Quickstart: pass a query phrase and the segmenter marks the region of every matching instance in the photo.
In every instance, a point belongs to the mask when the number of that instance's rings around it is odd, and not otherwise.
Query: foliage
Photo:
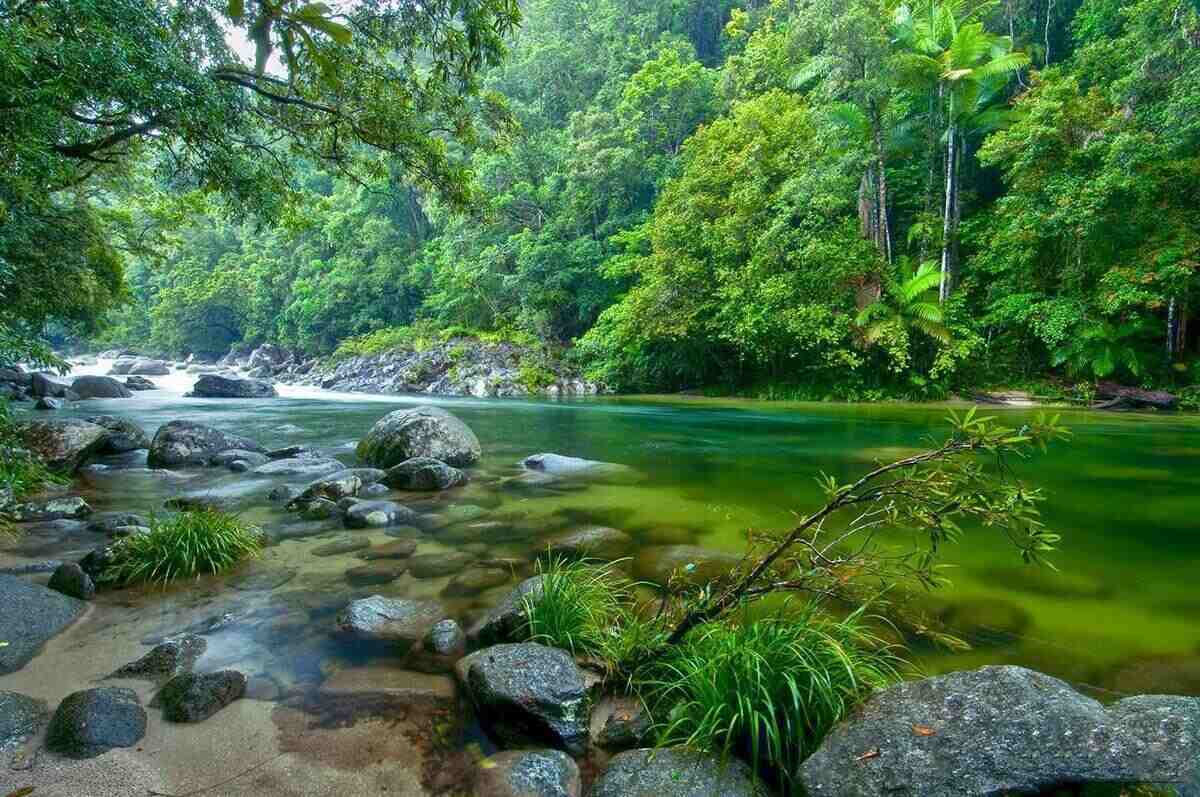
[[[639,683],[656,723],[659,745],[681,744],[726,755],[739,755],[750,760],[761,775],[764,768],[781,779],[789,793],[798,791],[799,766],[814,751],[829,730],[869,694],[897,682],[903,663],[887,644],[870,633],[860,610],[845,618],[833,618],[813,602],[789,611],[756,620],[749,617],[696,629],[681,644],[667,653]]]
[[[51,470],[33,454],[25,450],[16,429],[8,402],[0,398],[0,490],[7,491],[7,499],[18,501],[48,485],[66,483],[65,477]],[[2,518],[4,506],[0,500],[0,532],[6,527]]]
[[[529,640],[565,649],[577,655],[598,654],[605,650],[608,637],[618,625],[631,601],[630,586],[620,576],[614,565],[602,565],[552,556],[538,563],[542,588],[524,598]]]
[[[249,558],[257,557],[263,543],[262,532],[256,527],[227,512],[208,507],[164,518],[151,518],[149,532],[124,538],[114,546],[111,561],[100,578],[106,581],[121,585],[140,583],[156,583],[164,586],[173,581],[223,572]]]

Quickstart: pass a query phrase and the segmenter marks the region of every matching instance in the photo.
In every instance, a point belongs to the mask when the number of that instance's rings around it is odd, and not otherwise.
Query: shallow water
[[[194,378],[181,372],[155,379],[163,388],[126,399],[85,401],[59,415],[126,415],[151,432],[164,422],[181,417],[253,437],[269,447],[303,443],[353,462],[353,446],[379,417],[398,407],[436,402],[472,426],[485,450],[475,484],[417,504],[424,512],[469,511],[525,529],[502,544],[462,535],[422,535],[418,554],[466,548],[481,557],[530,557],[546,534],[580,523],[597,522],[626,530],[642,545],[670,539],[739,552],[747,528],[780,528],[821,499],[814,477],[822,470],[847,479],[879,460],[895,459],[944,431],[944,406],[786,404],[665,397],[605,398],[564,402],[373,397],[282,387],[279,400],[218,400],[182,398]],[[1194,581],[1200,561],[1200,420],[1194,417],[1066,412],[1074,441],[1022,466],[1023,475],[1047,489],[1046,520],[1065,537],[1055,561],[1061,572],[1028,571],[996,535],[975,531],[945,552],[954,585],[936,599],[959,608],[951,627],[977,646],[966,654],[918,650],[918,665],[930,672],[996,662],[1025,664],[1067,679],[1100,695],[1154,691],[1200,694],[1200,600]],[[312,549],[352,533],[378,543],[393,541],[383,530],[346,532],[337,521],[301,522],[265,497],[279,481],[208,468],[171,473],[116,469],[87,472],[79,485],[94,509],[151,512],[179,494],[208,495],[227,501],[282,542],[239,573],[163,590],[130,590],[104,595],[88,616],[33,663],[62,662],[0,677],[0,688],[36,693],[52,702],[142,653],[155,637],[202,625],[227,612],[244,619],[212,634],[201,668],[235,667],[254,676],[262,697],[315,688],[334,669],[371,664],[369,654],[330,639],[332,614],[353,597],[372,594],[435,598],[451,577],[417,579],[408,573],[383,586],[355,587],[345,583],[344,570],[363,564],[353,552],[320,558]],[[599,483],[542,485],[521,479],[520,459],[543,450],[623,464],[631,471]],[[73,555],[98,543],[95,536],[36,531],[0,554],[0,564]],[[495,601],[523,574],[516,572],[510,582],[469,598],[444,599],[452,613],[465,619]],[[1032,412],[996,410],[1017,425]],[[104,364],[78,372],[107,372]]]

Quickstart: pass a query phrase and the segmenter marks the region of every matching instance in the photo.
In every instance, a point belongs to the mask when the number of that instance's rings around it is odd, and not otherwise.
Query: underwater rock
[[[476,558],[469,553],[458,551],[440,553],[421,554],[411,557],[408,561],[409,572],[416,578],[420,579],[435,578],[454,574],[462,570]]]

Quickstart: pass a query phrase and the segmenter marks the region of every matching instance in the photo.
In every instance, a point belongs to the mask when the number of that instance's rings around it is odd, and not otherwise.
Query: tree
[[[866,306],[859,312],[856,321],[866,342],[873,343],[884,337],[889,330],[896,329],[905,332],[909,329],[914,329],[940,342],[949,342],[951,335],[944,323],[944,315],[935,295],[930,295],[939,285],[941,276],[935,264],[930,262],[924,263],[914,271],[909,261],[902,259],[899,266],[898,280],[886,287],[887,299],[882,298]]]

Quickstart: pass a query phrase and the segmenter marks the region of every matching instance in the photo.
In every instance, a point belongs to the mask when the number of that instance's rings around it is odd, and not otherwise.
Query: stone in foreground
[[[361,639],[392,642],[397,641],[412,644],[419,642],[432,627],[446,616],[445,608],[437,602],[424,600],[392,599],[377,595],[353,601],[335,619],[335,628],[340,633]]]
[[[474,797],[579,797],[582,788],[579,770],[575,762],[563,752],[556,750],[531,750],[527,751],[510,751],[498,753],[480,762],[475,781]]]
[[[92,579],[77,563],[69,562],[61,565],[54,571],[47,585],[50,589],[76,599],[87,601],[95,597],[96,588]]]
[[[203,637],[186,633],[166,640],[156,646],[140,658],[123,666],[114,672],[110,677],[117,678],[143,679],[161,682],[168,680],[183,672],[190,671],[196,660],[203,654],[207,647],[207,642]]]
[[[55,591],[14,576],[0,575],[0,640],[9,643],[0,648],[0,676],[20,669],[34,657],[44,643],[73,622],[84,609],[84,603]]]
[[[429,457],[455,467],[467,467],[479,461],[481,450],[479,441],[469,427],[455,416],[438,407],[423,406],[416,408],[392,412],[377,422],[357,448],[357,456],[370,466],[387,469],[415,457]]]
[[[129,420],[107,415],[88,417],[87,422],[106,428],[110,433],[101,450],[105,454],[118,454],[141,449],[149,449],[150,439],[141,427]]]
[[[263,447],[249,438],[224,432],[209,426],[184,420],[175,420],[164,425],[157,431],[151,443],[147,461],[150,468],[167,468],[191,465],[207,465],[212,456],[226,450],[237,449],[262,453]]]
[[[427,491],[444,490],[464,484],[469,480],[466,473],[441,461],[428,457],[414,457],[398,464],[386,471],[384,482],[393,489],[412,491]]]
[[[496,645],[469,655],[458,662],[456,670],[478,712],[482,724],[505,744],[544,743],[577,756],[584,753],[588,739],[588,696],[583,677],[574,660],[566,651],[533,643]]]
[[[49,714],[45,702],[14,692],[0,691],[0,753],[20,744],[33,734],[42,726]],[[6,761],[0,760],[0,768],[7,765]]]
[[[114,748],[134,746],[146,732],[147,716],[134,690],[118,687],[104,687],[75,692],[63,700],[51,721],[46,740],[47,747],[53,751],[72,758],[92,758]]]
[[[747,765],[733,758],[723,761],[718,757],[679,748],[633,750],[614,756],[606,770],[595,783],[590,793],[591,797],[715,797],[767,797],[768,792],[754,777]]]
[[[900,684],[873,696],[847,721],[836,728],[802,767],[801,780],[810,797],[921,795],[925,797],[990,797],[1011,793],[1036,793],[1065,784],[1155,783],[1199,787],[1197,765],[1200,755],[1200,699],[1159,696],[1130,697],[1106,708],[1055,678],[1015,666],[993,666]]]
[[[247,680],[244,674],[233,670],[223,670],[205,674],[187,673],[176,676],[163,687],[155,698],[155,703],[162,706],[164,719],[172,722],[185,723],[202,722],[245,694]]]
[[[527,619],[525,615],[525,601],[539,598],[543,588],[543,576],[534,576],[522,582],[509,593],[495,606],[469,629],[468,634],[469,638],[481,645],[520,641],[526,638]]]
[[[101,451],[110,433],[107,429],[95,424],[76,419],[27,422],[18,427],[18,432],[25,446],[43,459],[48,467],[58,470],[73,471],[79,468],[87,459]]]

